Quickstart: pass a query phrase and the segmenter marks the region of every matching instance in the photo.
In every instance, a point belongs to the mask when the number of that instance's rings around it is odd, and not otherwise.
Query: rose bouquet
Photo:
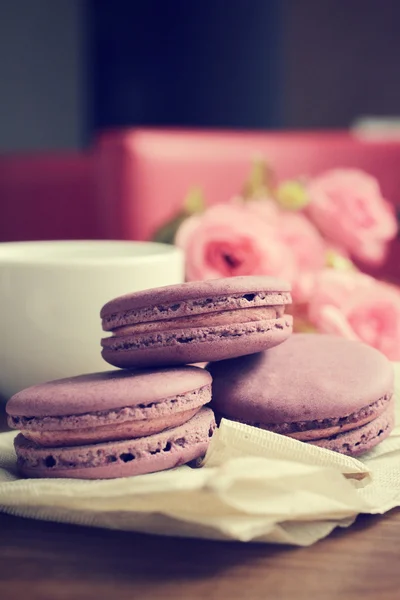
[[[400,360],[400,292],[397,288],[363,273],[362,266],[379,266],[385,262],[389,243],[397,234],[397,222],[393,206],[382,196],[378,181],[365,172],[353,169],[334,169],[308,179],[286,181],[276,184],[272,172],[262,163],[256,162],[241,194],[223,203],[207,207],[200,190],[193,190],[188,196],[181,211],[176,217],[157,232],[156,239],[174,243],[186,251],[186,280],[196,280],[243,275],[268,275],[290,280],[293,292],[293,311],[296,330],[337,334],[348,338],[361,340],[379,349],[391,360]]]

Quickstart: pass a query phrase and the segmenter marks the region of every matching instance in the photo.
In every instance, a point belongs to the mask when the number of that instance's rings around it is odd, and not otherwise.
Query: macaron
[[[23,390],[10,399],[6,407],[10,427],[21,430],[15,441],[19,469],[24,475],[39,477],[112,478],[147,473],[170,468],[193,460],[205,454],[215,423],[212,411],[205,406],[211,400],[211,376],[206,370],[191,366],[137,371],[114,371],[85,375],[49,382]]]
[[[288,338],[292,330],[292,316],[285,314],[285,306],[291,303],[290,284],[272,278],[271,277],[237,277],[186,283],[147,290],[123,296],[109,302],[101,309],[102,329],[112,335],[102,340],[102,356],[110,364],[117,367],[128,368],[147,366],[159,366],[216,361],[254,353],[279,344]]]
[[[389,435],[394,425],[394,374],[392,365],[382,353],[357,341],[351,341],[335,336],[312,334],[294,334],[284,344],[258,354],[210,364],[207,368],[213,377],[213,399],[211,404],[218,416],[241,422],[348,455],[357,456],[371,449]]]

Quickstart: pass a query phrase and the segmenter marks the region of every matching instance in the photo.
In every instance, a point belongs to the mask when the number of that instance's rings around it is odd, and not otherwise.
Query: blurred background
[[[315,174],[332,167],[359,167],[377,177],[388,200],[400,205],[400,151],[399,134],[400,80],[398,76],[400,4],[397,0],[357,0],[201,0],[1,0],[0,5],[0,69],[1,91],[0,134],[0,240],[108,238],[148,239],[177,213],[191,186],[200,186],[208,204],[226,201],[241,190],[255,156],[263,156],[280,179]]]
[[[180,244],[184,250],[188,280],[236,274],[271,274],[285,279],[290,264],[296,321],[309,331],[309,322],[323,332],[336,331],[362,339],[381,349],[391,360],[400,360],[400,88],[400,0],[0,0],[0,69],[1,91],[0,132],[0,242],[30,240],[89,239],[155,240]],[[318,288],[326,299],[332,280],[334,292],[327,306],[337,309],[334,322],[317,323],[310,303]],[[262,227],[251,212],[252,203],[242,202],[239,216],[230,200],[239,196],[263,201],[264,219]],[[284,257],[277,272],[269,253],[275,243],[275,256]],[[185,237],[185,220],[196,212]],[[383,293],[386,308],[376,308]],[[364,316],[359,323],[357,297]],[[347,306],[333,305],[339,296]],[[377,280],[364,279],[363,271]]]
[[[0,75],[1,81],[0,152],[83,148],[90,144],[96,132],[110,127],[133,126],[168,126],[268,129],[346,128],[362,115],[391,116],[398,114],[400,103],[400,80],[398,76],[400,3],[395,0],[354,0],[347,2],[332,0],[116,0],[3,0],[0,4]]]

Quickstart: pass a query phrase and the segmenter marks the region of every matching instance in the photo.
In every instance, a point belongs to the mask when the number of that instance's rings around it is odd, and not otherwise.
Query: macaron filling
[[[104,331],[112,331],[117,328],[128,325],[158,321],[166,321],[183,317],[229,311],[266,306],[272,307],[283,306],[291,303],[291,292],[281,292],[259,291],[239,294],[204,297],[196,299],[187,299],[180,301],[115,312],[108,314],[102,313],[102,325]]]
[[[207,315],[207,326],[222,326],[227,324],[240,323],[249,323],[280,318],[284,316],[284,306],[275,306],[271,307],[262,307],[239,309],[227,311],[221,311]],[[113,330],[113,336],[130,335],[160,331],[165,331],[195,328],[204,326],[204,315],[199,315],[180,317],[174,319],[131,325],[122,326]]]
[[[373,421],[387,410],[393,395],[392,393],[383,396],[383,397],[358,411],[344,417],[317,419],[306,421],[275,423],[253,422],[247,422],[247,424],[303,441],[311,441],[329,438],[365,425]],[[227,420],[232,417],[226,416]],[[242,418],[240,422],[245,422]]]
[[[79,429],[52,431],[30,431],[25,429],[20,431],[24,436],[39,445],[48,447],[71,446],[94,443],[98,443],[102,441],[115,441],[148,436],[182,425],[193,417],[201,410],[201,406],[184,411],[156,418],[133,421],[128,421],[112,425],[106,425],[83,429]]]
[[[309,442],[314,445],[353,456],[359,456],[372,448],[389,436],[395,424],[395,404],[394,399],[388,405],[384,412],[368,423],[349,431],[336,434],[326,438]]]

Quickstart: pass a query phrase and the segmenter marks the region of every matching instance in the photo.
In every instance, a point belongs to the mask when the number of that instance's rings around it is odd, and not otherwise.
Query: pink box
[[[306,174],[315,174],[325,169],[335,167],[357,167],[363,169],[377,177],[387,198],[395,204],[400,204],[400,142],[366,142],[358,139],[346,132],[290,133],[263,133],[200,131],[123,130],[104,134],[99,139],[96,145],[97,181],[101,215],[104,229],[110,237],[145,240],[151,237],[156,229],[172,216],[180,207],[189,189],[195,185],[203,188],[208,203],[222,202],[239,193],[248,174],[252,160],[258,156],[264,157],[276,172],[279,179]]]
[[[363,141],[346,132],[265,132],[193,131],[129,129],[101,134],[91,153],[64,153],[47,155],[7,156],[0,157],[0,205],[3,217],[0,221],[0,241],[39,239],[149,239],[157,228],[171,218],[180,207],[189,189],[196,185],[203,188],[208,203],[224,202],[240,191],[253,159],[261,155],[271,164],[280,179],[305,174],[314,174],[331,167],[358,167],[378,177],[387,199],[400,206],[400,141]],[[393,242],[388,262],[381,274],[400,283],[400,241]]]
[[[333,167],[358,167],[377,177],[386,198],[396,205],[400,205],[400,143],[395,141],[365,141],[346,132],[282,132],[264,133],[217,131],[194,131],[130,129],[102,134],[95,149],[100,221],[106,237],[143,240],[151,238],[157,228],[171,218],[180,207],[189,189],[195,186],[201,186],[209,204],[225,201],[240,192],[253,159],[260,156],[267,160],[280,179],[302,175],[312,175]],[[375,274],[400,282],[400,243],[397,239],[392,245],[391,253],[384,269]]]
[[[0,157],[0,205],[2,216],[0,220],[0,241],[14,241],[60,239],[88,239],[102,237],[98,220],[97,201],[93,176],[93,162],[91,154],[77,153],[55,153],[49,154],[9,155]]]

